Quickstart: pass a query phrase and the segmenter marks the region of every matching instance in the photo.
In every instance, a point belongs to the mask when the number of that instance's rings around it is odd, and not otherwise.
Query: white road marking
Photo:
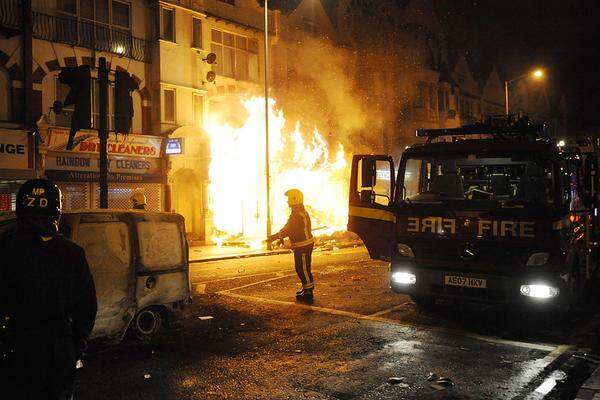
[[[388,308],[369,315],[369,317],[376,317],[390,313],[401,309],[406,307],[407,303],[403,303],[403,304],[393,306]]]
[[[510,346],[552,352],[545,357],[551,362],[569,347],[567,346],[559,346],[548,344],[532,343],[502,339],[473,333],[460,330],[441,327],[434,327],[404,322],[372,315],[366,315],[353,312],[315,306],[294,302],[257,297],[232,293],[228,290],[217,293],[226,296],[256,302],[294,307],[323,313],[355,319],[383,323],[392,324],[408,328],[418,328],[434,332],[466,337],[476,340],[483,341],[490,343],[508,345]]]
[[[294,276],[297,274],[288,274],[286,275],[276,276],[276,277],[251,283],[241,286],[216,292],[214,293],[219,294],[226,294],[231,291],[237,290],[253,286],[277,280],[279,280],[286,277]]]

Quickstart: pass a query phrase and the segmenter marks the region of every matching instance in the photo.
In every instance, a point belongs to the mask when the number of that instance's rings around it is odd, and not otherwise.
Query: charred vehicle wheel
[[[157,338],[161,331],[163,323],[163,317],[160,309],[153,307],[148,307],[138,312],[134,318],[131,327],[133,335],[138,339],[144,341],[151,341]]]

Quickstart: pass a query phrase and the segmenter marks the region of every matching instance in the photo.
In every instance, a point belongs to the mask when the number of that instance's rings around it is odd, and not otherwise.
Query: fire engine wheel
[[[159,309],[152,307],[148,307],[138,312],[134,318],[131,326],[133,335],[139,340],[147,342],[151,341],[157,338],[160,334],[163,322],[163,318]]]

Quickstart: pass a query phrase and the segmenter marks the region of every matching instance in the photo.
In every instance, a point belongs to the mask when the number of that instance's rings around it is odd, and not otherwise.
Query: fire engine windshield
[[[412,203],[445,201],[449,200],[482,205],[486,203],[502,201],[508,204],[537,204],[548,205],[554,202],[553,194],[552,162],[545,164],[533,159],[517,159],[509,157],[482,157],[475,155],[463,156],[429,156],[407,159],[404,171],[403,198]]]

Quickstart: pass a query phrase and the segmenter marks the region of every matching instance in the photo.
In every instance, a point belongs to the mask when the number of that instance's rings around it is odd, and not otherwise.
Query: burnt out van
[[[142,340],[152,340],[168,325],[172,325],[182,318],[184,306],[190,301],[190,287],[188,265],[188,247],[185,235],[184,219],[180,214],[141,211],[104,209],[95,210],[66,211],[61,215],[60,232],[84,248],[96,288],[98,303],[98,310],[94,328],[91,335],[92,339],[107,339],[114,342],[120,341],[128,332]],[[14,213],[3,215],[0,222],[0,232],[5,232],[16,226],[16,217]]]

